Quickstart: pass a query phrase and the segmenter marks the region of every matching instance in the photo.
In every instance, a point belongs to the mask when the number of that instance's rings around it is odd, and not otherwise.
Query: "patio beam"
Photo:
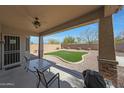
[[[99,63],[99,72],[106,78],[110,80],[112,80],[113,83],[116,87],[117,83],[117,66],[118,62],[116,61],[115,50],[114,43],[114,39],[113,28],[112,15],[110,16],[104,17],[100,19],[99,24],[99,55],[98,59]]]
[[[119,12],[117,11],[121,10],[122,6],[120,5],[108,5],[104,6],[104,17],[110,16],[114,13]]]
[[[43,58],[43,36],[39,36],[39,41],[38,52],[38,56],[40,59]]]
[[[101,16],[102,18],[104,14],[103,10],[104,12],[104,7],[102,7],[98,9],[86,14],[79,17],[71,20],[63,23],[52,28],[45,31],[40,32],[39,34],[42,35],[47,35],[53,33],[62,31],[73,28],[85,25],[90,24],[96,22]]]
[[[43,36],[44,35],[46,35],[62,31],[74,28],[81,26],[87,25],[98,21],[101,17],[106,17],[111,15],[116,12],[122,8],[122,6],[116,5],[107,5],[100,7],[100,8],[86,14],[78,17],[76,18],[63,23],[49,29],[41,32],[39,34]]]

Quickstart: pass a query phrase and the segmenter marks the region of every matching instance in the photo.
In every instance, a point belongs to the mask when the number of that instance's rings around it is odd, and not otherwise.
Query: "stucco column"
[[[43,36],[39,36],[39,44],[38,48],[39,46],[38,53],[39,58],[42,58],[43,56]]]
[[[112,80],[112,82],[116,87],[117,83],[117,66],[118,62],[116,60],[115,52],[114,41],[113,26],[112,20],[112,16],[106,16],[108,17],[104,17],[100,19],[99,26],[99,55],[98,59],[99,63],[99,70],[102,75],[106,78],[110,80]]]

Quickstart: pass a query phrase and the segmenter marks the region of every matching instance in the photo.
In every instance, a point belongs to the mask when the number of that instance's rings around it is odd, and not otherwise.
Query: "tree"
[[[97,43],[98,41],[98,31],[94,30],[92,30],[88,28],[88,29],[81,32],[80,34],[80,38],[83,43],[90,44]]]
[[[115,44],[120,44],[124,42],[124,31],[120,32],[115,38]]]
[[[55,39],[49,39],[48,42],[48,44],[59,44],[61,43],[57,40]]]
[[[66,37],[65,37],[63,41],[63,44],[71,44],[75,43],[75,38],[70,36]]]
[[[80,37],[76,37],[76,43],[79,44],[82,42]]]
[[[119,44],[123,41],[122,40],[120,36],[116,36],[115,39],[115,44]]]
[[[121,39],[124,39],[124,31],[122,31],[121,34]]]

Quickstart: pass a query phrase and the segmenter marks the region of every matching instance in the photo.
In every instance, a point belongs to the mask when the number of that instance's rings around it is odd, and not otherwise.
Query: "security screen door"
[[[4,47],[4,64],[2,65],[6,66],[18,63],[19,61],[20,63],[20,37],[16,36],[4,36],[4,42],[5,40]]]

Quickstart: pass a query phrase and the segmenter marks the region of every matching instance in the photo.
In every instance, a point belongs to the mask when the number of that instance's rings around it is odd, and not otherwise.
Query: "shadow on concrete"
[[[25,70],[21,67],[17,67],[19,68],[10,69],[12,70],[4,71],[5,72],[1,73],[0,80],[0,88],[36,88],[36,86],[38,79],[35,74],[29,71],[27,73],[26,70]],[[60,88],[72,88],[72,87],[68,81],[62,80],[60,78]],[[54,75],[55,75],[54,73],[47,71],[45,71],[46,80],[47,78],[48,80]],[[50,87],[51,88],[58,88],[58,84],[56,80]],[[40,88],[45,88],[42,84],[41,82],[40,84]]]
[[[67,73],[72,75],[73,76],[78,77],[76,78],[82,79],[82,77],[81,72],[78,72],[78,71],[67,68],[56,64],[55,66],[54,64],[54,67],[63,71]],[[38,56],[31,54],[30,53],[31,60],[39,58],[38,57]],[[49,60],[47,61],[51,62],[53,64],[55,63]],[[46,58],[45,60],[47,60]]]
[[[81,72],[79,72],[75,70],[67,69],[69,68],[63,67],[61,66],[56,64],[54,67],[67,73],[70,74],[75,77],[79,79],[83,79],[82,78]]]
[[[73,88],[69,82],[64,80],[61,80],[61,76],[60,79],[60,88]],[[50,78],[54,76],[55,74],[55,73],[47,71],[44,72],[44,73],[47,81],[51,79]],[[49,88],[58,88],[58,80],[55,80],[55,82],[52,82],[54,83],[50,85]],[[41,82],[40,84],[40,88],[45,88]]]

